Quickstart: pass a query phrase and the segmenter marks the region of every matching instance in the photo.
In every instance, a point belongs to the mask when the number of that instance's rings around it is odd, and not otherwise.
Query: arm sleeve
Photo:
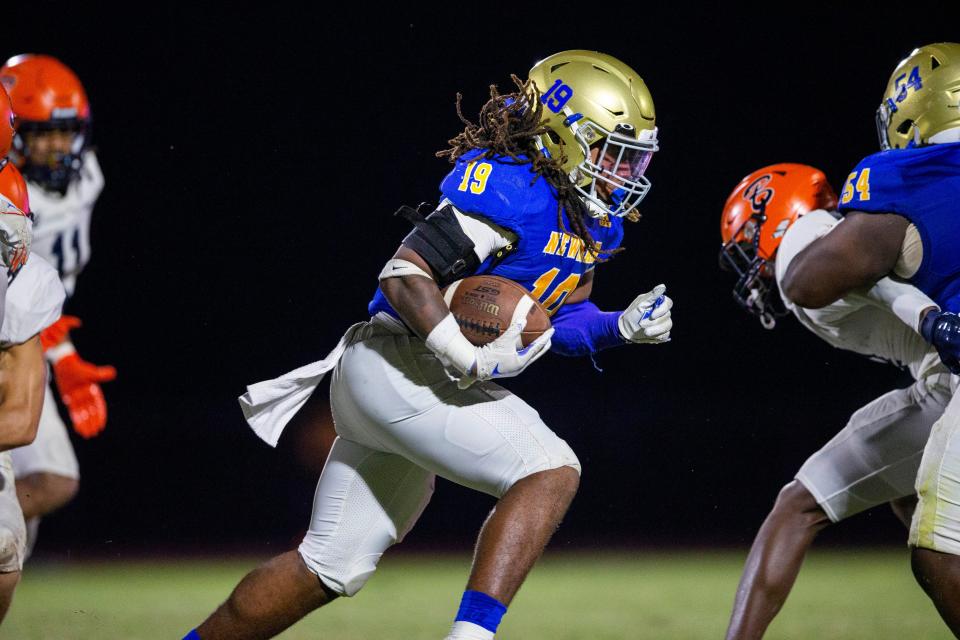
[[[570,357],[591,355],[602,350],[626,344],[619,331],[618,320],[623,311],[603,312],[591,301],[587,300],[579,303],[562,306],[552,318],[552,325],[555,330],[552,340],[551,350],[561,355]]]
[[[888,309],[915,332],[919,333],[920,318],[923,311],[931,307],[939,310],[939,306],[925,294],[915,287],[909,284],[896,281],[886,276],[880,280],[866,292],[866,297],[872,302],[883,308]]]

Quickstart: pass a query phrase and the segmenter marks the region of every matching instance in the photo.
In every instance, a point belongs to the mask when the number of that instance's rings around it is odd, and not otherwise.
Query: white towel
[[[362,322],[350,326],[335,348],[322,360],[311,363],[289,372],[275,379],[259,382],[248,386],[246,393],[238,398],[246,420],[257,435],[271,446],[275,447],[284,428],[306,402],[327,373],[333,369],[353,339],[356,331],[368,323]]]

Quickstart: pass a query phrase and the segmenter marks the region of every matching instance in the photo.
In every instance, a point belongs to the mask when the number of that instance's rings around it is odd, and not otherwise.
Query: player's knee
[[[801,526],[821,528],[829,524],[830,520],[826,513],[818,503],[810,491],[800,482],[793,480],[782,488],[776,500],[773,511],[778,515],[791,518]]]
[[[566,498],[567,502],[572,501],[578,490],[580,482],[580,469],[569,466],[563,466],[549,471],[551,485],[558,497]]]
[[[351,597],[360,591],[376,570],[380,555],[370,556],[335,558],[327,557],[323,552],[316,549],[306,540],[299,546],[299,551],[307,568],[318,577],[323,585],[333,593],[339,596]]]
[[[377,545],[378,549],[363,548],[363,545],[352,544],[348,541],[308,532],[299,546],[298,551],[306,567],[319,578],[322,584],[334,594],[341,596],[350,597],[359,592],[375,572],[383,550],[397,541],[398,535],[389,533],[389,544]],[[357,531],[353,533],[359,538],[361,532]]]
[[[62,476],[53,476],[53,480],[49,486],[53,500],[58,506],[62,506],[72,501],[76,496],[79,490],[79,479]]]
[[[0,522],[0,572],[4,573],[19,572],[22,568],[24,557],[26,541],[26,533],[24,528],[6,523]]]
[[[548,443],[540,443],[540,448],[536,455],[525,457],[523,465],[516,468],[517,473],[511,477],[504,478],[501,484],[499,497],[501,497],[517,482],[527,477],[547,471],[556,471],[560,473],[551,474],[552,481],[559,482],[566,487],[571,485],[574,495],[579,484],[579,480],[582,469],[579,460],[573,450],[564,440],[554,436]]]
[[[70,502],[77,495],[79,488],[79,479],[46,472],[37,472],[16,481],[25,486],[22,490],[32,495],[35,500],[42,503],[46,507],[45,512],[52,511]]]
[[[917,495],[911,495],[890,501],[890,505],[891,509],[900,522],[908,529],[911,527],[912,518],[917,506],[918,500]]]
[[[916,581],[924,590],[929,592],[931,585],[937,582],[936,577],[936,553],[930,550],[917,547],[911,548],[911,568]]]

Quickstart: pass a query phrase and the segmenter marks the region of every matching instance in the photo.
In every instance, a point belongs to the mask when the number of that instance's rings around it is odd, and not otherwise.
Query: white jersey
[[[831,304],[819,309],[802,308],[784,298],[785,305],[803,325],[832,346],[891,362],[908,368],[916,380],[932,373],[947,373],[933,348],[913,329],[894,313],[892,306],[895,300],[907,298],[920,302],[919,307],[937,305],[913,286],[884,277],[868,290],[851,293]],[[775,268],[777,283],[779,287],[792,259],[813,241],[829,233],[840,221],[827,211],[817,210],[802,216],[788,228],[778,250]],[[930,303],[926,306],[923,299]]]
[[[77,179],[71,182],[65,194],[48,191],[36,183],[27,181],[31,208],[35,216],[32,249],[53,265],[59,273],[68,295],[72,295],[77,277],[89,260],[91,251],[90,244],[90,224],[93,208],[104,184],[104,179],[94,152],[86,151],[83,157],[83,166]]]
[[[31,253],[27,262],[7,288],[4,306],[4,314],[0,334],[0,348],[23,343],[56,321],[60,316],[62,306],[65,299],[65,291],[56,272],[51,265],[38,255]]]

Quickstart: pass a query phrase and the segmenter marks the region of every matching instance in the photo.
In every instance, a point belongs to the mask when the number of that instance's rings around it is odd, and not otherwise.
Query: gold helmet
[[[592,51],[570,50],[555,54],[537,63],[529,72],[529,79],[535,83],[544,107],[544,125],[550,130],[538,140],[545,154],[563,159],[562,168],[587,202],[589,214],[595,217],[628,215],[636,207],[652,186],[644,174],[653,152],[658,149],[653,99],[643,80],[634,70],[611,56]],[[611,202],[606,202],[597,193],[597,180],[608,183]]]
[[[899,63],[891,76],[876,116],[881,149],[904,148],[936,143],[960,141],[960,43],[936,43],[917,48],[906,58]]]

